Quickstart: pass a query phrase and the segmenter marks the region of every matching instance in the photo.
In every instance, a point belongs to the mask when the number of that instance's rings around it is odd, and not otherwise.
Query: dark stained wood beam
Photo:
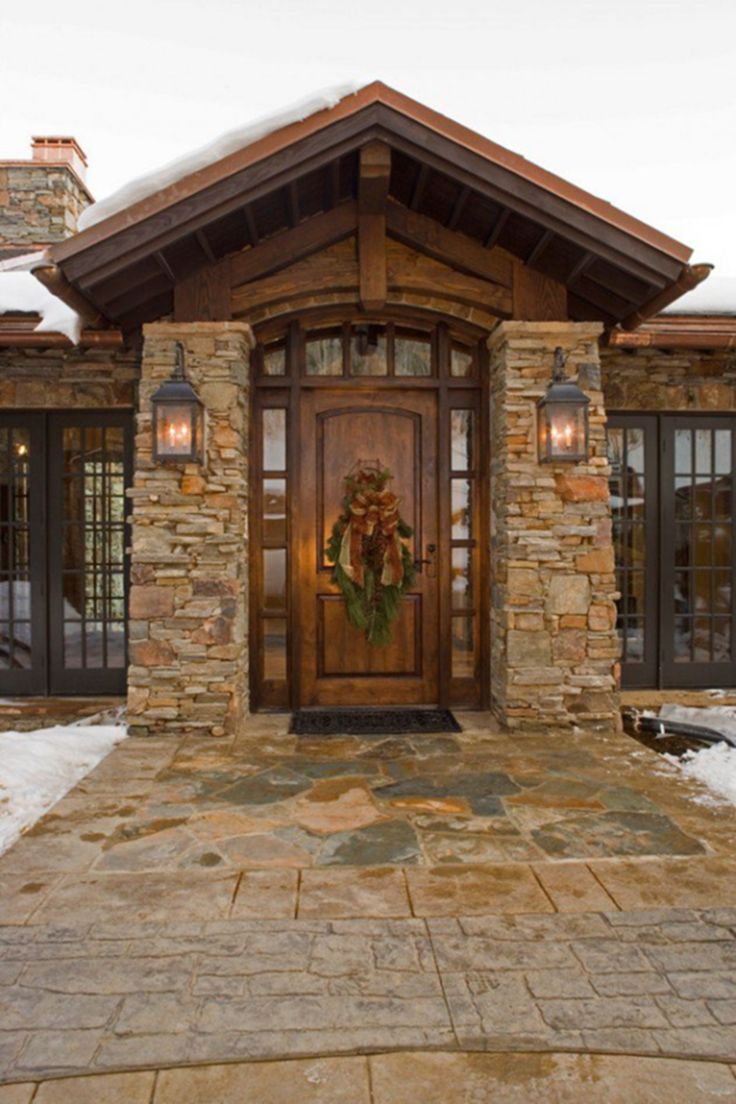
[[[213,264],[209,264],[177,282],[174,289],[174,319],[178,322],[207,321],[226,321],[231,319],[231,257],[226,257]]]
[[[162,251],[157,251],[154,255],[155,260],[161,270],[167,277],[172,285],[176,283],[176,277],[172,268]]]
[[[512,285],[512,262],[503,256],[486,249],[483,245],[464,235],[451,231],[432,219],[412,211],[393,200],[389,200],[386,214],[387,230],[389,235],[420,252],[453,267],[477,277],[489,280],[508,288]]]
[[[484,247],[489,250],[493,248],[497,242],[505,226],[510,214],[509,208],[503,208],[485,239],[484,243]]]
[[[391,157],[390,146],[376,140],[361,148],[358,193],[358,247],[359,269],[359,298],[364,310],[380,310],[385,304],[388,290],[386,246],[386,211],[391,169]]]
[[[467,186],[463,186],[460,190],[454,204],[449,218],[446,224],[446,228],[451,230],[455,228],[458,223],[468,199],[471,194],[471,189]]]
[[[522,321],[565,321],[568,317],[567,291],[564,285],[528,267],[520,261],[515,261],[513,279],[513,318]]]
[[[347,202],[325,213],[310,218],[291,231],[284,231],[254,247],[241,251],[230,258],[230,275],[233,287],[267,276],[311,254],[343,240],[356,232],[358,221],[356,202]]]
[[[299,224],[300,218],[300,211],[298,191],[296,181],[292,181],[288,187],[288,215],[291,227],[294,228]]]
[[[575,283],[578,278],[582,275],[595,259],[595,255],[591,252],[587,250],[582,256],[574,265],[565,279],[566,284],[571,285]]]
[[[214,263],[216,258],[206,234],[204,230],[197,230],[194,235],[197,242],[209,262]]]
[[[246,205],[243,210],[245,220],[251,246],[256,247],[258,244],[260,239],[252,209],[250,205]]]
[[[527,257],[525,263],[531,267],[539,259],[551,243],[554,237],[554,232],[550,230],[542,231],[542,233]]]
[[[429,170],[426,165],[420,164],[409,205],[412,210],[416,210],[420,203],[425,189],[429,174]]]

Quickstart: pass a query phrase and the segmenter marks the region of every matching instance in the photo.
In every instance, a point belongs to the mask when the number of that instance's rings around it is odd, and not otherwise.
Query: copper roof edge
[[[120,231],[153,216],[211,185],[276,153],[288,146],[374,104],[382,104],[401,113],[492,163],[503,168],[685,265],[692,254],[691,248],[612,205],[457,122],[378,81],[374,81],[345,96],[331,108],[324,108],[305,118],[277,129],[221,159],[190,174],[65,240],[52,246],[50,254],[54,261],[61,261],[103,241]]]

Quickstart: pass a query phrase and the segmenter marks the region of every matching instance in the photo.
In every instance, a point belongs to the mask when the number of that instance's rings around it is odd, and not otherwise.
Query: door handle
[[[419,558],[414,560],[414,565],[415,569],[418,574],[422,574],[423,565],[427,565],[427,575],[430,579],[435,577],[435,558],[437,549],[435,544],[428,544],[426,550],[428,554],[427,558]]]

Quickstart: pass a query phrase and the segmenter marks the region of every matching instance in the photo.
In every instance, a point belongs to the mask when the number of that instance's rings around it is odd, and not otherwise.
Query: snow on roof
[[[325,89],[300,100],[287,107],[224,133],[213,141],[130,182],[111,194],[86,208],[78,220],[78,227],[81,232],[166,187],[206,167],[284,127],[303,120],[320,111],[334,107],[343,98],[358,91],[359,85],[351,83]]]
[[[54,332],[64,334],[74,345],[78,344],[82,328],[82,320],[80,315],[54,295],[36,279],[31,271],[9,271],[5,269],[0,272],[0,315],[7,313],[28,313],[40,315],[41,320],[35,328],[35,332]]]
[[[736,277],[715,277],[711,276],[694,289],[672,303],[661,313],[666,314],[723,315],[736,315]]]

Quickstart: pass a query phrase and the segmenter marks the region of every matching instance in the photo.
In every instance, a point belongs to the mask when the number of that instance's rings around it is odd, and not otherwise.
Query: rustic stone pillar
[[[220,736],[234,731],[247,707],[247,506],[249,419],[249,353],[254,340],[249,325],[234,322],[156,323],[145,325],[133,489],[130,616],[129,723],[137,735],[191,732]],[[205,459],[204,464],[155,465],[152,456],[151,395],[173,370],[176,341],[184,343],[187,376],[206,408]]]
[[[619,648],[615,628],[615,578],[605,433],[605,413],[601,388],[598,339],[602,326],[594,323],[508,321],[499,324],[489,338],[491,382],[491,545],[492,549],[491,654],[492,706],[500,721],[514,728],[552,724],[607,729],[618,725],[617,681]],[[567,372],[590,398],[590,460],[584,464],[538,464],[536,403],[551,382],[554,352],[558,345],[567,352]]]

